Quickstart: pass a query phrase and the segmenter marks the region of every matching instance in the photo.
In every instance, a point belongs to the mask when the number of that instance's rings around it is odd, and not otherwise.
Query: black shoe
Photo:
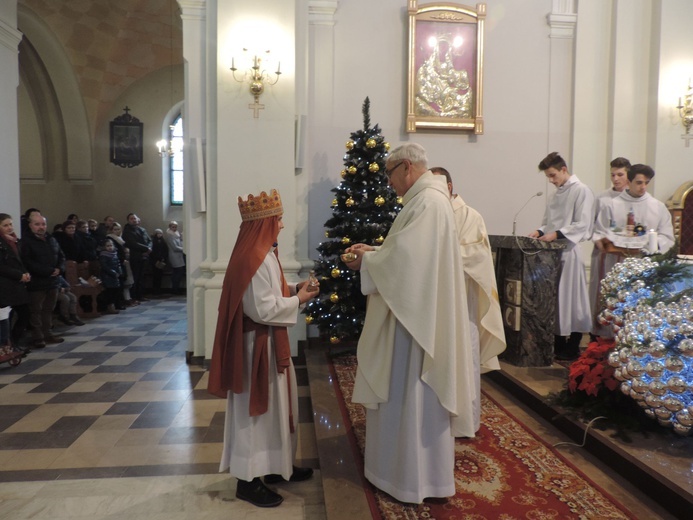
[[[49,336],[44,339],[45,343],[52,344],[58,344],[64,342],[64,338],[59,337],[55,336]]]
[[[69,318],[62,315],[58,315],[57,319],[64,324],[69,326],[72,325],[72,324]]]
[[[278,507],[283,501],[283,497],[265,486],[258,476],[249,482],[239,479],[237,484],[236,497],[246,501],[258,507]]]
[[[37,340],[33,342],[31,346],[32,349],[41,349],[46,347],[46,343],[42,340]]]
[[[290,478],[290,482],[298,482],[307,480],[311,478],[313,474],[313,468],[300,468],[293,465],[293,472]],[[280,475],[276,474],[269,474],[264,477],[265,483],[270,484],[274,484],[287,481]]]
[[[86,325],[75,315],[71,315],[70,318],[70,323],[77,326],[81,326]]]
[[[563,361],[572,361],[577,360],[580,356],[580,350],[566,350],[555,354],[555,359]]]

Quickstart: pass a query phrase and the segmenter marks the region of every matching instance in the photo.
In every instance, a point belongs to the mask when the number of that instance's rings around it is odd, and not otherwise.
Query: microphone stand
[[[540,191],[532,195],[518,211],[514,216],[513,225],[512,235],[515,236],[516,234],[516,227],[517,217],[535,196],[536,197],[543,195],[543,192]]]

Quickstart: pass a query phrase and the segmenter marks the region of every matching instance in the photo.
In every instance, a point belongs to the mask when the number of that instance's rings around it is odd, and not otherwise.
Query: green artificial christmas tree
[[[352,133],[346,145],[347,151],[343,159],[344,169],[340,172],[343,180],[339,185],[331,190],[335,195],[331,203],[333,215],[325,224],[325,235],[328,239],[321,243],[317,249],[321,255],[315,264],[315,275],[320,282],[320,295],[309,302],[304,311],[307,323],[317,324],[321,335],[334,344],[344,341],[358,339],[363,326],[366,308],[366,298],[360,293],[360,272],[349,269],[340,259],[341,253],[352,244],[362,243],[376,246],[382,244],[401,206],[401,201],[390,186],[384,173],[389,144],[385,142],[378,125],[370,127],[370,101],[366,97],[362,110],[364,122],[363,129]]]

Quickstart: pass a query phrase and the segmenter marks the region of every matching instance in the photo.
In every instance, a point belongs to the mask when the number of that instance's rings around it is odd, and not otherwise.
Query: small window
[[[173,152],[170,156],[169,161],[170,183],[170,204],[173,206],[181,206],[184,201],[184,176],[183,145],[183,120],[180,114],[174,120],[170,127],[169,140]]]

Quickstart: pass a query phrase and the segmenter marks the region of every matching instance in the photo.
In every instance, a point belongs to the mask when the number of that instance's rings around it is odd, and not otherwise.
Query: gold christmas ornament
[[[376,241],[378,244],[382,244],[384,242],[384,238],[382,235],[380,236],[376,239]]]
[[[325,237],[328,238],[330,237],[330,235],[329,231],[325,231]]]
[[[403,201],[402,197],[400,196],[398,196],[396,200],[397,203],[401,205]]]
[[[338,205],[338,201],[335,197],[335,199],[333,199],[331,204],[333,207]]]
[[[389,151],[390,147],[390,144],[387,142],[385,142],[384,145],[383,145],[386,151]]]
[[[332,293],[330,296],[330,300],[332,303],[336,303],[339,301],[339,297],[337,293]]]
[[[354,199],[350,197],[345,201],[345,205],[348,207],[352,207],[355,203]]]
[[[312,316],[308,315],[305,317],[305,321],[307,324],[311,324],[313,321],[314,320]]]
[[[330,343],[335,344],[336,344],[340,343],[340,339],[338,337],[334,336],[333,336],[331,337],[330,338]]]
[[[351,243],[351,241],[349,237],[344,237],[341,239],[341,243],[347,245]]]
[[[346,148],[347,150],[351,150],[354,148],[354,144],[355,144],[353,140],[348,140],[346,144]]]
[[[331,275],[333,278],[337,278],[340,277],[341,273],[341,270],[338,268],[333,268],[331,271]]]
[[[343,179],[346,175],[346,170],[342,169],[344,170],[341,170],[340,174]]]
[[[385,203],[385,199],[381,196],[377,196],[374,201],[377,206],[381,206]]]
[[[357,168],[356,167],[352,165],[347,168],[348,173],[353,174],[355,174],[357,172]]]
[[[376,162],[369,164],[369,171],[373,173],[374,173],[378,172],[380,168],[378,164]]]
[[[369,148],[374,148],[377,144],[376,140],[373,138],[369,138],[366,143],[366,147]]]

